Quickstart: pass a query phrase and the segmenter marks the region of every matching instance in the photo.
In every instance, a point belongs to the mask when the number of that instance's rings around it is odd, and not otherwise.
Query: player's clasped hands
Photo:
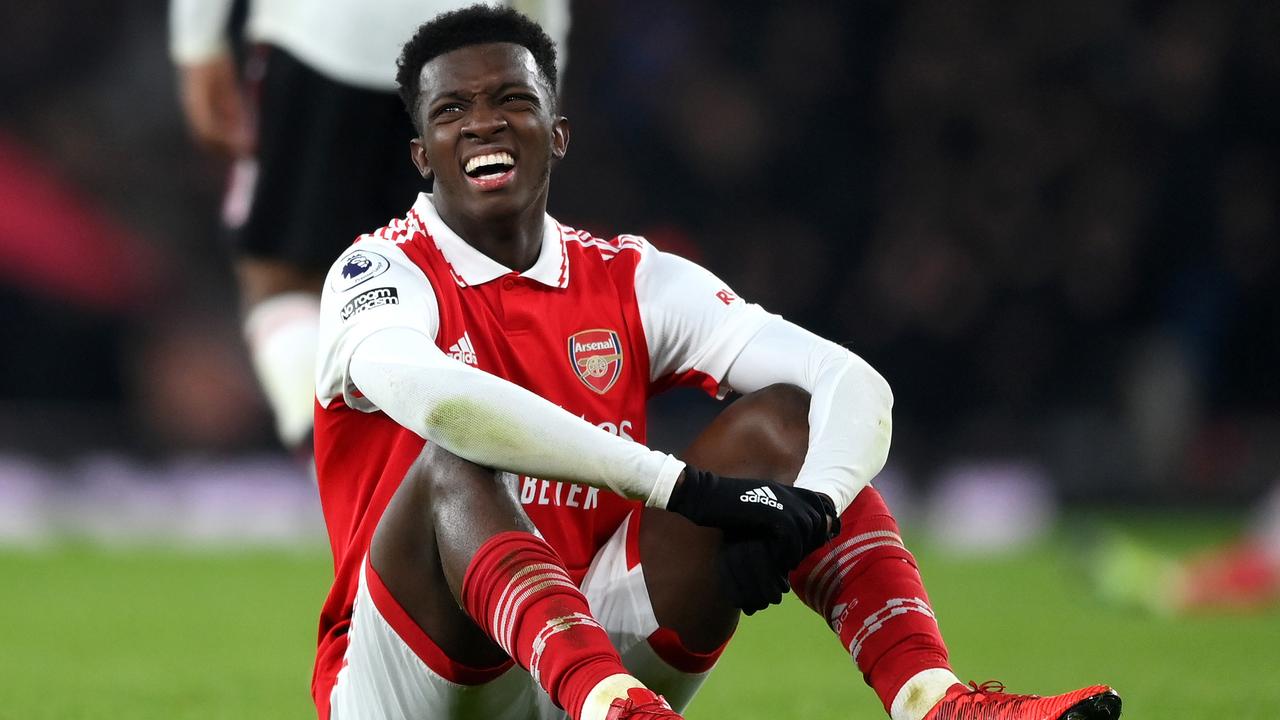
[[[749,614],[781,601],[782,594],[789,589],[786,576],[802,559],[839,533],[839,520],[831,500],[824,495],[774,482],[724,477],[688,465],[682,480],[672,492],[667,509],[680,514],[697,524],[725,530],[725,542],[719,559],[720,571],[729,600]]]

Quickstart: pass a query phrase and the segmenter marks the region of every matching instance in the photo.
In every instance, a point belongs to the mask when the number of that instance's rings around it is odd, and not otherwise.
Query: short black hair
[[[398,61],[397,80],[399,94],[415,125],[419,122],[416,111],[420,95],[420,75],[422,67],[434,58],[460,48],[489,43],[510,43],[522,46],[530,51],[541,74],[555,98],[557,91],[557,55],[554,43],[537,23],[510,7],[476,4],[465,8],[440,14],[421,26],[403,48]]]

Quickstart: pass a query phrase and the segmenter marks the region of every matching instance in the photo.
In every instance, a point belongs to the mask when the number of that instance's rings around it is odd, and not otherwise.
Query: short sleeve
[[[331,268],[326,278],[321,298],[321,313],[316,376],[317,399],[324,408],[340,397],[348,407],[368,412],[375,409],[356,389],[350,379],[348,370],[352,354],[359,343],[378,330],[395,327],[414,329],[434,341],[439,327],[438,302],[430,282],[425,273],[403,254],[394,243],[366,236],[345,252]]]
[[[651,382],[656,393],[674,386],[696,386],[720,398],[726,392],[721,381],[740,352],[772,316],[758,305],[744,301],[716,276],[695,263],[646,245],[636,271],[636,295],[650,356]]]

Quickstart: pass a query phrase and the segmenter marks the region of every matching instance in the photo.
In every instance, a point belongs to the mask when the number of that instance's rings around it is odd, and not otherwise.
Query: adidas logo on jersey
[[[455,360],[474,367],[478,366],[477,357],[475,350],[468,333],[464,332],[463,336],[449,348],[448,355]]]
[[[778,500],[776,496],[770,488],[766,486],[762,486],[741,495],[740,500],[744,502],[764,504],[771,507],[781,510],[784,506]]]

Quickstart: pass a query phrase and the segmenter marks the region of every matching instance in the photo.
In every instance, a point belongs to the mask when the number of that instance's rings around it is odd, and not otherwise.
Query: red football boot
[[[1112,720],[1120,716],[1121,699],[1110,687],[1094,686],[1060,695],[1046,697],[1005,693],[1003,683],[987,682],[980,686],[972,683],[968,686],[954,685],[923,720]]]
[[[628,692],[628,697],[615,699],[611,704],[605,720],[656,720],[669,719],[683,720],[682,716],[675,712],[662,696],[656,694],[645,688],[630,688]]]

